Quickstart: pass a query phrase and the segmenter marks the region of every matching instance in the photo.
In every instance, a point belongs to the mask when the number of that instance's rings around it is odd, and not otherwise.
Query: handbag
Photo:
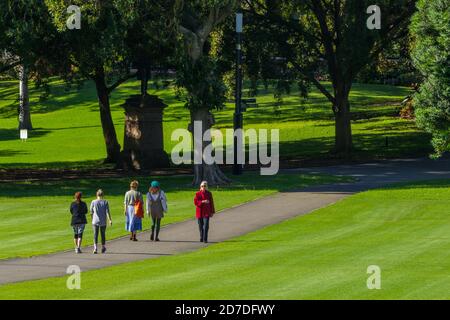
[[[138,218],[143,218],[144,216],[143,203],[139,199],[135,202],[134,206],[134,210],[135,216],[140,217]]]

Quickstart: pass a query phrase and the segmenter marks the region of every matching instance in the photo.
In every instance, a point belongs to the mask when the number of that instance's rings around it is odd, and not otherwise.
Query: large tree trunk
[[[209,110],[205,109],[199,109],[191,112],[191,123],[190,127],[192,131],[194,144],[194,158],[197,151],[195,148],[196,144],[201,145],[201,154],[196,155],[201,158],[202,164],[194,164],[194,173],[193,186],[199,186],[202,181],[208,181],[208,184],[212,186],[217,185],[227,184],[232,181],[226,177],[220,169],[217,164],[209,164],[205,163],[203,157],[203,153],[205,148],[210,142],[204,142],[202,138],[207,130],[211,129],[211,127],[214,123],[213,117]],[[199,134],[195,135],[193,130],[195,121],[201,121],[202,125],[202,129],[201,136]],[[209,136],[206,137],[209,139]]]
[[[337,153],[347,155],[352,151],[352,138],[351,119],[350,106],[347,94],[341,95],[337,95],[335,104],[334,108],[335,112],[335,147],[334,151]]]
[[[118,142],[116,133],[114,125],[111,114],[109,96],[108,88],[107,88],[104,74],[101,69],[96,75],[95,80],[96,88],[99,101],[100,115],[104,139],[105,141],[107,156],[104,163],[115,163],[117,167],[122,167],[123,163],[121,156],[120,149],[120,145]]]
[[[204,143],[202,138],[201,147],[201,158],[202,164],[194,164],[194,173],[193,186],[199,186],[202,181],[208,181],[208,184],[212,186],[217,185],[221,185],[230,183],[232,181],[226,177],[217,164],[209,164],[205,163],[203,158],[203,154],[205,147],[209,144],[208,142]],[[195,121],[202,121],[202,130],[200,140],[206,131],[210,129],[214,123],[213,116],[207,108],[199,108],[197,109],[191,110],[191,127],[193,130]],[[195,133],[192,129],[192,132],[194,144],[194,158],[196,153],[195,148]],[[202,81],[202,79],[198,79],[198,81]],[[191,60],[196,61],[195,58]]]
[[[32,129],[31,116],[29,104],[29,98],[28,77],[27,68],[23,65],[20,66],[19,77],[20,82],[19,87],[19,102],[20,100],[19,109],[19,113],[18,117],[19,121],[19,129],[25,129],[30,130]]]
[[[188,27],[195,18],[191,16],[186,26],[181,23],[179,27],[181,32],[185,37],[187,54],[194,65],[202,57],[206,40],[214,28],[232,13],[236,4],[233,0],[219,2],[211,8],[207,18],[203,21],[196,21],[201,26],[194,29]],[[194,165],[194,177],[193,184],[198,186],[203,180],[208,181],[209,185],[218,185],[232,182],[223,173],[216,164],[210,165],[203,163]],[[194,120],[203,121],[202,131],[202,135],[206,130],[210,129],[213,123],[211,114],[207,108],[195,109],[191,111],[191,126],[194,127]],[[205,147],[205,143],[202,143],[202,154]],[[204,81],[201,77],[198,82]],[[187,16],[191,15],[187,12]]]

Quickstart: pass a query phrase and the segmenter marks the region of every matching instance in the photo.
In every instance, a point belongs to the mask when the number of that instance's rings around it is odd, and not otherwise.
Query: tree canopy
[[[414,99],[414,104],[416,111],[417,124],[428,132],[432,134],[432,143],[435,150],[434,156],[438,157],[448,150],[450,142],[450,26],[450,0],[441,0],[429,1],[421,0],[418,4],[418,11],[414,17],[411,26],[411,32],[414,40],[412,57],[415,65],[425,78],[418,93]]]
[[[287,80],[300,80],[300,85],[306,93],[308,84],[314,85],[330,101],[335,119],[335,152],[348,154],[352,149],[351,117],[350,106],[348,99],[352,84],[360,71],[372,61],[393,41],[404,35],[415,8],[415,0],[378,1],[377,5],[381,8],[381,29],[371,29],[367,28],[367,9],[372,5],[372,1],[364,0],[341,0],[327,1],[305,0],[284,1],[266,0],[245,0],[243,6],[246,15],[250,21],[246,33],[246,41],[255,43],[250,48],[248,62],[258,64],[246,68],[256,77],[266,77],[274,74],[265,70],[276,61],[284,71],[278,75]],[[324,69],[333,86],[330,91],[317,79],[317,72]]]
[[[121,84],[137,74],[131,72],[133,62],[146,60],[150,64],[161,63],[167,56],[168,45],[166,39],[171,38],[166,34],[173,33],[165,21],[169,21],[168,16],[173,5],[170,0],[163,3],[152,1],[124,0],[105,1],[89,0],[66,1],[62,0],[45,0],[53,19],[54,23],[63,39],[59,47],[65,48],[68,54],[58,63],[71,66],[69,72],[63,75],[67,79],[81,78],[93,80],[96,86],[99,103],[101,120],[107,153],[107,162],[115,163],[120,166],[122,161],[119,144],[111,115],[109,97],[110,93]],[[72,30],[67,27],[67,9],[70,5],[75,5],[80,8],[81,18],[81,28]]]

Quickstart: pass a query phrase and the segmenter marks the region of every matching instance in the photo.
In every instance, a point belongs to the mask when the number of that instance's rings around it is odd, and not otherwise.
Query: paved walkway
[[[392,183],[418,180],[450,178],[450,159],[442,159],[438,161],[434,161],[427,159],[417,159],[413,160],[394,160],[368,164],[305,169],[287,170],[311,173],[324,173],[338,175],[351,176],[358,179],[358,182],[316,186],[289,192],[283,192],[262,199],[225,210],[211,219],[210,234],[210,244],[227,240],[297,216],[331,204],[354,193],[378,187]],[[161,231],[161,242],[150,242],[148,231],[138,234],[138,242],[132,242],[127,238],[116,239],[108,242],[108,254],[92,255],[92,247],[84,248],[84,254],[76,255],[72,250],[60,253],[26,258],[0,261],[0,284],[16,282],[58,276],[65,276],[68,265],[79,265],[82,271],[97,269],[122,263],[176,254],[195,250],[205,247],[209,244],[200,243],[196,221],[192,220],[163,227]]]

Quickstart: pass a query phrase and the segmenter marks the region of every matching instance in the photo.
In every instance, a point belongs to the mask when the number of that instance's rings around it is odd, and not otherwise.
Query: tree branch
[[[188,52],[191,59],[195,61],[201,57],[204,45],[206,41],[213,29],[230,15],[235,5],[235,0],[229,0],[225,5],[221,4],[217,5],[210,9],[209,13],[206,19],[202,22],[200,18],[195,22],[195,18],[190,15],[187,15],[192,26],[199,25],[196,31],[186,25],[186,21],[181,21],[179,27],[179,31],[185,36],[188,43]]]
[[[334,105],[335,103],[335,98],[315,77],[305,72],[297,62],[289,58],[289,62],[294,66],[296,70],[300,73],[308,80],[313,83],[322,94]]]
[[[234,8],[234,1],[230,1],[224,6],[219,6],[213,7],[209,13],[208,17],[201,27],[196,33],[203,39],[205,40],[216,26],[226,19],[232,12]]]
[[[327,24],[327,20],[325,11],[322,5],[322,2],[314,0],[310,0],[311,2],[311,7],[313,12],[316,17],[320,27],[327,61],[328,61],[330,75],[333,80],[333,83],[337,83],[339,74],[338,73],[338,67],[336,59],[336,54],[333,48],[333,41],[334,41]]]
[[[383,51],[388,43],[399,38],[403,35],[401,31],[403,30],[402,25],[406,22],[408,18],[412,16],[416,9],[415,5],[415,1],[411,1],[408,6],[408,9],[404,11],[401,15],[390,24],[389,28],[383,28],[383,36],[381,37],[383,40],[375,44],[372,51],[370,55],[371,58],[374,59]],[[391,33],[395,34],[391,37],[387,36]]]
[[[136,72],[132,73],[129,73],[123,77],[121,78],[120,78],[110,86],[107,89],[108,94],[109,94],[115,89],[123,83],[132,78],[135,76],[136,76]]]
[[[15,61],[17,62],[13,62],[13,63],[6,66],[1,67],[0,70],[0,74],[6,72],[19,65],[23,62],[21,61]]]
[[[309,40],[312,43],[317,42],[321,42],[321,39],[313,34],[307,32],[303,29],[300,29],[297,24],[287,21],[283,19],[279,16],[270,14],[264,6],[266,13],[265,15],[259,13],[253,3],[249,1],[249,9],[243,11],[247,12],[262,22],[271,23],[277,24],[286,28],[289,30],[302,36]]]
[[[81,68],[79,64],[72,60],[74,59],[69,58],[69,63],[78,68],[80,73],[87,79],[95,79],[95,75],[93,74],[87,73]]]

